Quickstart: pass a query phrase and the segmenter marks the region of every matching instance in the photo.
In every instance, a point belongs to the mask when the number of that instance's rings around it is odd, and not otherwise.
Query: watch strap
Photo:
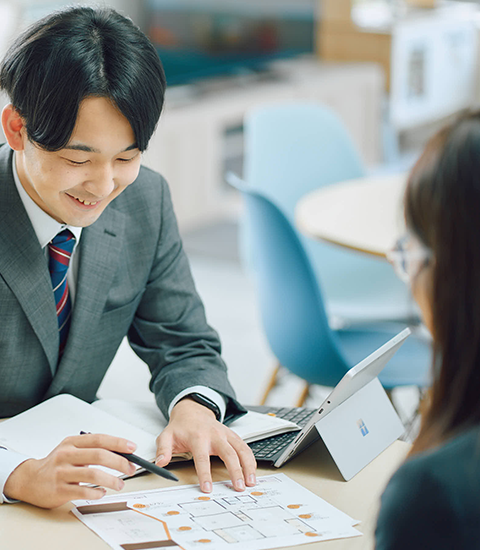
[[[221,419],[221,412],[218,406],[215,402],[201,394],[194,392],[196,393],[191,393],[185,396],[185,398],[187,397],[213,411],[218,421]]]

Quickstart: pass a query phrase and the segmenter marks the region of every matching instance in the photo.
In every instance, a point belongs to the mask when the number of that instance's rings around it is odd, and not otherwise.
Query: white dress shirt
[[[28,194],[21,183],[18,174],[16,166],[16,156],[14,152],[12,170],[16,187],[41,247],[43,248],[48,262],[48,250],[47,245],[58,233],[65,229],[69,229],[74,235],[76,240],[72,254],[68,271],[67,276],[70,297],[73,305],[75,290],[75,286],[78,270],[78,255],[76,252],[81,236],[82,228],[60,223],[50,216],[38,206]]]
[[[80,253],[78,247],[82,231],[82,227],[75,227],[60,223],[55,220],[39,207],[27,193],[20,181],[16,166],[16,156],[14,152],[12,169],[16,186],[22,202],[29,217],[41,247],[45,250],[46,261],[48,261],[48,244],[61,230],[68,229],[74,234],[76,241],[67,274],[70,296],[74,307],[74,300]],[[13,452],[0,447],[0,503],[5,502],[11,503],[16,501],[8,500],[2,492],[7,479],[14,469],[30,457]],[[210,388],[202,386],[194,386],[181,391],[172,401],[168,410],[169,415],[176,404],[184,397],[192,393],[199,393],[211,400],[218,406],[221,414],[220,422],[224,419],[226,408],[225,400],[222,395]]]

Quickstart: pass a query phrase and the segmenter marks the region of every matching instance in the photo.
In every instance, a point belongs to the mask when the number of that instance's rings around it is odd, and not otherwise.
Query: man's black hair
[[[8,94],[13,105],[24,119],[29,139],[48,151],[56,151],[66,146],[73,132],[80,104],[87,97],[108,97],[130,123],[139,149],[144,152],[154,131],[162,110],[166,83],[163,69],[156,51],[147,38],[132,21],[110,8],[73,7],[51,14],[30,26],[11,46],[0,66],[0,87]]]

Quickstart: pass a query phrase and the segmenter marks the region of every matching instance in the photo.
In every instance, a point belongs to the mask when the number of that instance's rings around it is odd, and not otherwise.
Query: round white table
[[[295,213],[295,221],[299,230],[310,237],[383,258],[399,236],[405,231],[403,212],[403,198],[407,177],[406,173],[384,176],[368,177],[345,181],[323,187],[303,197],[298,203]]]

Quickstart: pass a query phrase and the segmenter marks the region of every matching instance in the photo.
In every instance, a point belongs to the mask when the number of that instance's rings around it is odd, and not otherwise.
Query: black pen
[[[114,451],[110,451],[125,458],[129,461],[142,467],[146,470],[150,472],[158,475],[167,479],[174,481],[179,481],[177,476],[166,469],[158,466],[132,453],[125,453]],[[80,434],[85,435],[89,433],[81,431]]]

